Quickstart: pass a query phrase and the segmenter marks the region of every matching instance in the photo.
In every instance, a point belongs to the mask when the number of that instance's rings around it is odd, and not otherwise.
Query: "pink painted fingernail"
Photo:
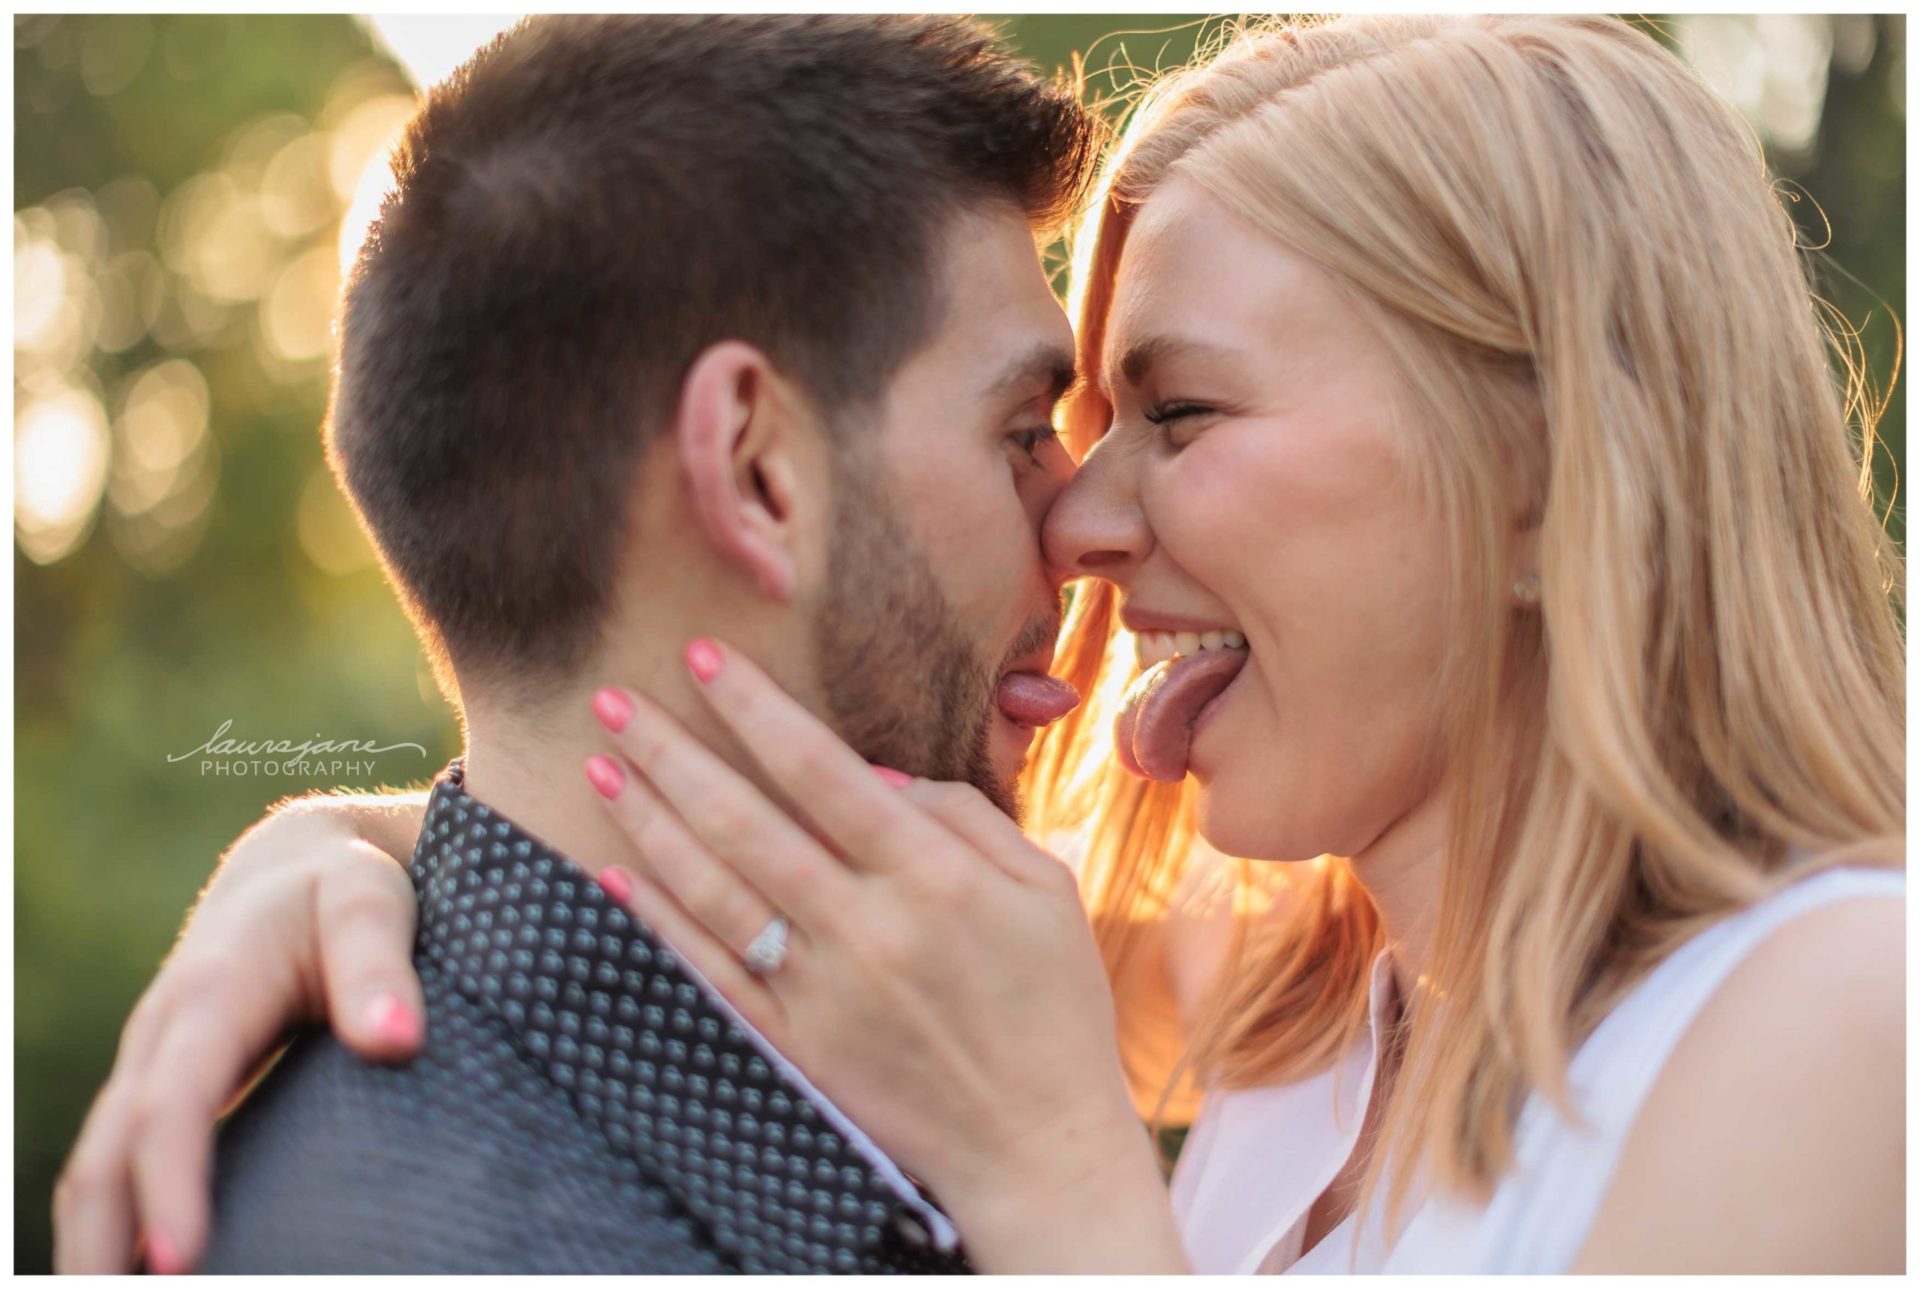
[[[698,638],[687,645],[685,657],[687,664],[695,677],[703,683],[711,681],[722,670],[723,660],[720,651],[710,639]]]
[[[588,759],[585,765],[585,772],[596,791],[609,800],[618,796],[626,784],[624,773],[614,761],[604,755],[597,755]]]
[[[595,695],[592,706],[596,716],[606,728],[615,733],[622,731],[631,720],[634,713],[633,703],[622,691],[610,687],[600,689]]]
[[[629,902],[632,890],[632,884],[626,873],[617,867],[609,867],[599,874],[598,881],[607,894],[616,902],[624,906]]]
[[[889,785],[896,788],[902,787],[912,782],[914,777],[886,766],[874,765],[870,767],[876,775]]]
[[[181,1275],[185,1269],[171,1241],[159,1230],[149,1230],[146,1235],[146,1253],[145,1260],[148,1268],[152,1273],[162,1275]]]
[[[420,1039],[419,1022],[411,1009],[396,995],[384,992],[371,1000],[364,1011],[368,1026],[382,1038],[394,1044],[410,1046]]]

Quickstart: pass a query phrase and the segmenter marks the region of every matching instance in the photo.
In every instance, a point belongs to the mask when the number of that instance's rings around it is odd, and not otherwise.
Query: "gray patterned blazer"
[[[214,1232],[204,1269],[214,1272],[966,1272],[952,1223],[849,1121],[647,929],[636,924],[579,868],[466,793],[457,761],[435,786],[410,868],[420,907],[414,960],[427,994],[428,1024],[424,1054],[403,1068],[362,1064],[320,1029],[302,1033],[224,1128],[216,1153]]]

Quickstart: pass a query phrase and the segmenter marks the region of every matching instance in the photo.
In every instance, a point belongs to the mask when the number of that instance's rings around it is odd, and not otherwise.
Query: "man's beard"
[[[829,557],[829,586],[820,612],[815,615],[815,638],[828,710],[841,737],[868,761],[928,779],[969,782],[1016,822],[1022,814],[1017,781],[999,779],[990,752],[998,684],[1009,663],[1054,640],[1060,623],[1056,614],[1030,623],[1000,663],[982,658],[939,586],[933,568],[896,519],[884,491],[867,480],[859,465],[843,461]]]

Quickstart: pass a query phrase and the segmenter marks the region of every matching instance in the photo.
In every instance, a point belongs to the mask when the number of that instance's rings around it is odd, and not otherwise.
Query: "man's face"
[[[876,433],[854,434],[842,449],[828,588],[815,625],[827,704],[844,738],[871,761],[925,777],[971,782],[1011,816],[1019,814],[1015,783],[1033,733],[1003,713],[995,699],[1005,674],[1047,670],[1060,620],[1059,584],[1043,566],[1039,525],[1073,467],[1049,429],[1052,406],[1072,377],[1072,333],[1043,273],[1027,222],[1017,210],[997,208],[956,218],[945,237],[945,286],[939,327],[931,342],[900,369],[882,404]]]

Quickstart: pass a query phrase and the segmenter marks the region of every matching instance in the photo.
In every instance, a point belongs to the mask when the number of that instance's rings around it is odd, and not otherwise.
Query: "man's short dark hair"
[[[685,372],[703,349],[729,337],[758,345],[832,417],[876,399],[938,324],[938,235],[957,212],[998,200],[1022,208],[1040,231],[1059,225],[1083,197],[1097,152],[1097,129],[1069,86],[1040,80],[977,21],[949,16],[646,16],[534,17],[502,35],[431,93],[395,154],[396,183],[346,285],[328,453],[431,649],[462,671],[527,682],[566,673],[593,649],[606,613],[641,451],[674,409]]]

